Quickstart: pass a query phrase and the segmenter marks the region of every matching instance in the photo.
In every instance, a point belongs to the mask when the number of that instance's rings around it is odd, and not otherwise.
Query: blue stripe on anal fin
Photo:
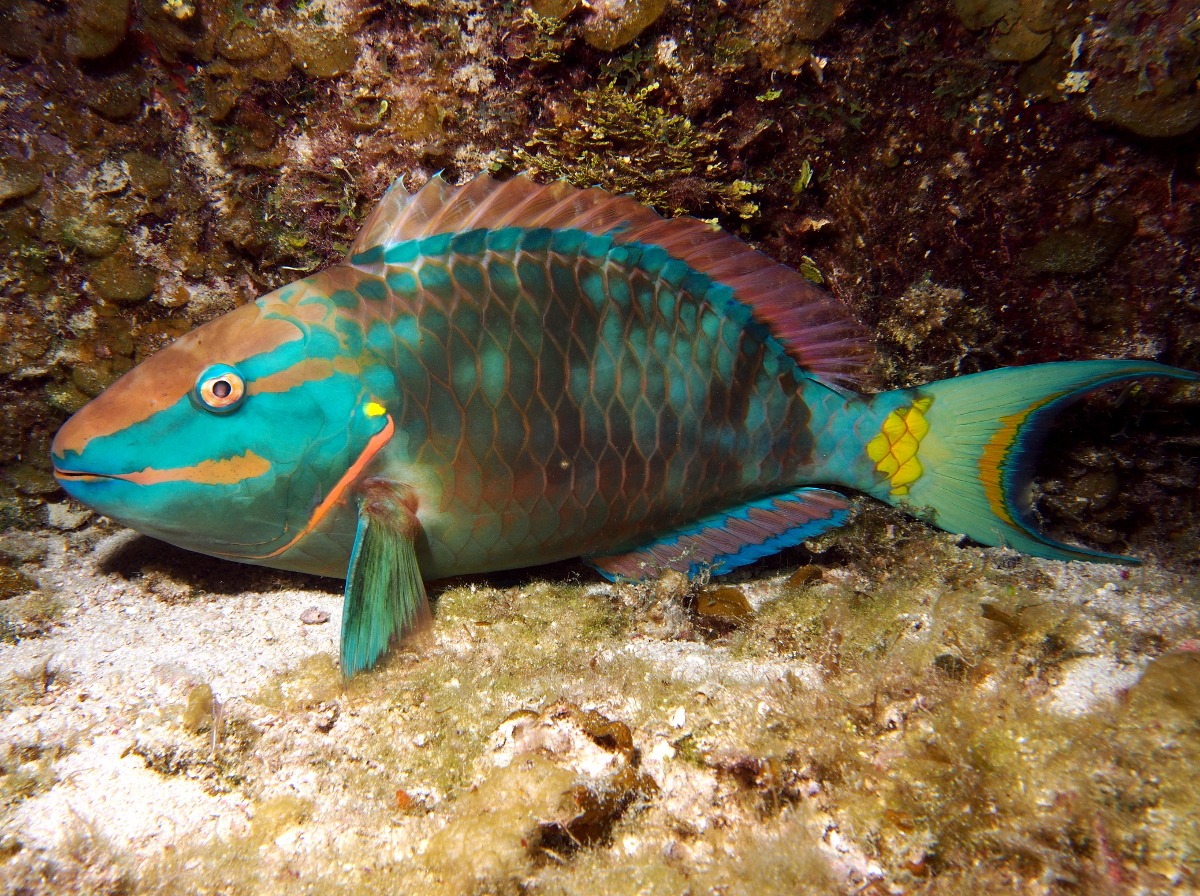
[[[756,500],[731,510],[705,518],[686,528],[670,534],[634,551],[599,557],[588,557],[584,560],[611,580],[641,580],[654,577],[668,570],[675,570],[693,576],[706,568],[713,574],[719,575],[796,545],[827,530],[845,525],[849,517],[849,500],[839,493],[821,488],[802,488],[791,492]]]

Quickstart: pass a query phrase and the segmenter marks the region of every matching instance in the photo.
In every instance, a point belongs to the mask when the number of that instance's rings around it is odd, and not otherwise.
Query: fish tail
[[[1144,361],[1081,361],[1008,368],[941,381],[914,389],[882,394],[873,398],[875,434],[866,440],[865,449],[875,483],[865,490],[946,530],[964,534],[986,545],[1004,545],[1039,557],[1135,562],[1129,558],[1062,544],[1036,531],[1030,513],[1031,485],[1036,459],[1054,418],[1066,406],[1091,390],[1105,385],[1147,377],[1199,380],[1195,373]]]

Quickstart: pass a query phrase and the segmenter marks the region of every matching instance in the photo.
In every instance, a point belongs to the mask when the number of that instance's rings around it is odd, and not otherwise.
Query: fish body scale
[[[377,263],[358,265],[383,282],[402,285],[376,304],[366,298],[355,312],[367,332],[386,325],[392,346],[381,341],[380,361],[396,372],[394,411],[398,433],[383,462],[388,475],[416,484],[423,498],[419,514],[428,539],[429,576],[531,564],[626,546],[718,509],[792,486],[813,463],[805,378],[764,331],[720,311],[723,288],[652,246],[615,245],[606,237],[533,231],[464,235],[427,246],[387,247]],[[462,252],[460,240],[479,250]]]

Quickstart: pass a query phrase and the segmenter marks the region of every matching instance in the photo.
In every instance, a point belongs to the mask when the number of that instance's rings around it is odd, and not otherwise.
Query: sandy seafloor
[[[25,567],[58,602],[47,632],[0,646],[4,714],[0,719],[2,892],[630,892],[658,893],[909,892],[930,888],[931,876],[1021,884],[1022,892],[1060,892],[1108,879],[1108,892],[1195,892],[1194,804],[1177,795],[1123,815],[1089,787],[1122,759],[1104,752],[1145,699],[1138,685],[1153,658],[1192,657],[1200,619],[1194,579],[1159,568],[1042,561],[968,547],[915,525],[891,558],[791,577],[789,568],[740,583],[754,611],[749,622],[705,618],[681,583],[617,587],[581,570],[472,580],[440,591],[432,640],[346,687],[335,669],[341,583],[207,561],[197,564],[134,533],[103,523],[83,532],[40,536],[45,559]],[[1082,805],[1094,829],[1090,843],[1065,847],[1051,835]],[[945,814],[981,812],[985,803],[996,816],[980,830],[948,823]],[[1187,685],[1166,688],[1189,713]],[[915,796],[895,791],[905,778],[920,785]],[[1125,784],[1149,801],[1152,784]],[[1163,737],[1195,738],[1184,726]]]

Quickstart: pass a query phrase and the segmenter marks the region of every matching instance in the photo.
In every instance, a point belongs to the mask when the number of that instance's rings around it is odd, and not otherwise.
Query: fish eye
[[[196,401],[207,410],[218,413],[227,413],[235,409],[241,402],[245,395],[245,380],[236,369],[228,365],[213,365],[202,372],[196,382],[194,393]]]

